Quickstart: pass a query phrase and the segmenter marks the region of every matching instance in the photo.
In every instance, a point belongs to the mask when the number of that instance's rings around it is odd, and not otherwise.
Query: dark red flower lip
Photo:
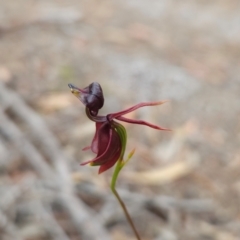
[[[101,109],[102,108],[104,104],[104,100],[103,93],[102,89],[99,83],[95,82],[93,82],[88,86],[83,89],[78,88],[76,87],[72,84],[68,84],[69,88],[70,88],[72,93],[88,108],[91,113],[92,116],[97,116],[99,109]]]

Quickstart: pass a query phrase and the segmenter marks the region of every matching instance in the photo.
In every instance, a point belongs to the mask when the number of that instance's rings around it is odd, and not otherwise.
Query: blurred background
[[[140,102],[167,99],[171,101],[161,106],[143,108],[131,114],[131,118],[142,119],[172,129],[172,132],[157,131],[144,126],[127,124],[128,138],[127,153],[135,147],[137,152],[119,177],[118,188],[130,212],[143,240],[240,240],[240,234],[240,77],[240,2],[236,0],[191,1],[157,0],[125,0],[121,1],[71,0],[0,0],[0,239],[5,240],[116,240],[135,239],[120,208],[109,190],[112,169],[101,175],[97,174],[98,168],[78,165],[83,161],[93,158],[93,153],[80,151],[90,143],[94,133],[94,124],[87,119],[82,103],[71,94],[67,84],[71,83],[82,88],[94,81],[101,83],[105,96],[105,104],[101,114],[118,111]]]

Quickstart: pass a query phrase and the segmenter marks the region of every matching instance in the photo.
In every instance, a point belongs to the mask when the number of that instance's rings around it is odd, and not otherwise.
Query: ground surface
[[[70,94],[67,84],[72,83],[83,88],[93,81],[98,81],[104,89],[105,105],[102,114],[123,109],[139,102],[167,99],[171,101],[162,106],[143,109],[136,112],[130,117],[142,119],[173,129],[173,132],[158,132],[147,127],[126,125],[129,137],[128,151],[135,147],[137,151],[129,165],[123,172],[119,180],[119,185],[143,239],[168,240],[240,240],[240,149],[240,60],[240,2],[235,0],[223,1],[176,1],[172,0],[88,1],[71,0],[67,1],[31,0],[5,1],[0,0],[0,95],[1,101],[0,140],[0,189],[1,193],[0,210],[0,239],[48,240],[55,239],[95,239],[94,235],[83,232],[94,232],[109,235],[111,239],[134,239],[108,188],[111,172],[98,176],[96,168],[80,167],[79,163],[92,157],[91,153],[80,151],[84,146],[88,145],[94,133],[94,125],[86,118],[82,104]],[[46,182],[51,182],[51,171],[57,172],[61,186],[43,187]],[[41,155],[40,165],[36,164],[31,151],[25,140]],[[81,220],[68,209],[66,202],[73,206],[76,200]],[[43,131],[37,120],[27,115],[34,113],[47,125],[47,130]],[[70,185],[74,189],[73,198],[67,200],[67,190]],[[52,169],[48,175],[45,168],[39,169],[45,161]],[[26,111],[18,103],[23,100],[23,105],[31,108],[32,112]],[[57,158],[62,158],[62,170]],[[79,231],[82,222],[88,223]],[[98,235],[98,239],[106,239]],[[91,223],[94,217],[97,221]]]

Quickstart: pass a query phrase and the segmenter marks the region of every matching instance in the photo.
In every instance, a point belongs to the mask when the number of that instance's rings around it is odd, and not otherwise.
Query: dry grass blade
[[[137,184],[152,185],[161,185],[167,183],[172,182],[181,177],[185,176],[190,173],[193,169],[194,168],[193,164],[190,163],[186,161],[182,161],[180,162],[172,163],[171,165],[157,169],[149,171],[144,172],[124,173],[125,176],[128,180]]]

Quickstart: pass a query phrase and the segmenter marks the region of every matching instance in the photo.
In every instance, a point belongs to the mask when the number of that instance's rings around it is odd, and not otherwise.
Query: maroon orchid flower
[[[68,85],[74,95],[79,98],[82,103],[86,106],[86,113],[89,118],[96,123],[96,130],[95,135],[90,146],[83,149],[84,150],[92,149],[90,150],[97,155],[94,159],[81,163],[81,165],[89,164],[93,166],[100,166],[99,170],[99,174],[107,170],[113,166],[119,159],[122,160],[124,155],[127,139],[126,131],[123,125],[114,120],[143,125],[159,130],[169,130],[169,129],[154,125],[145,121],[126,118],[124,115],[144,106],[151,106],[160,105],[166,102],[166,101],[151,102],[138,104],[123,111],[118,112],[109,114],[105,116],[99,116],[98,111],[102,108],[104,103],[104,99],[102,90],[101,86],[97,82],[93,82],[87,87],[83,89],[78,88],[70,84]]]

